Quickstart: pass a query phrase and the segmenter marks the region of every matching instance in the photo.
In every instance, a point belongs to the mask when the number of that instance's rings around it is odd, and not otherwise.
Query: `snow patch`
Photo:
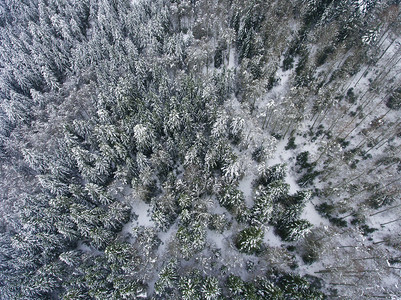
[[[154,227],[155,225],[153,221],[150,216],[151,206],[143,201],[137,200],[131,204],[133,208],[133,210],[138,217],[136,221],[136,226]]]
[[[237,64],[235,58],[236,54],[235,56],[235,48],[231,48],[230,46],[229,55],[228,69],[232,70],[236,68]]]
[[[284,243],[283,242],[280,237],[274,234],[274,232],[273,227],[267,227],[265,230],[264,237],[263,241],[270,247],[282,247],[280,246]]]
[[[167,247],[169,243],[172,239],[178,228],[178,221],[177,221],[165,232],[160,232],[159,231],[158,236],[161,241],[157,251],[157,254],[159,258],[163,257],[163,256],[167,249]]]
[[[252,183],[254,179],[254,175],[252,174],[247,176],[246,176],[239,181],[239,191],[240,189],[243,193],[245,198],[245,202],[247,206],[249,208],[253,206],[252,192],[253,190]]]
[[[315,208],[313,204],[309,201],[306,205],[301,215],[301,218],[304,219],[308,220],[309,222],[315,226],[328,225],[330,225],[329,221],[326,219],[320,216],[320,215]]]
[[[218,249],[224,249],[225,247],[224,240],[228,237],[226,237],[222,234],[215,231],[209,230],[207,230],[207,238],[210,244]]]

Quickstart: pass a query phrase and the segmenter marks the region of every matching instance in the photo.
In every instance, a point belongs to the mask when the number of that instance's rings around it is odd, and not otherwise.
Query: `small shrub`
[[[265,155],[263,146],[258,146],[252,153],[252,159],[259,163],[263,161],[265,159]]]
[[[310,169],[314,168],[316,164],[308,162],[309,158],[309,153],[308,151],[304,151],[304,152],[299,153],[296,158],[296,165],[300,166],[300,168],[305,169]]]
[[[285,145],[285,150],[296,149],[297,145],[296,147],[295,141],[295,137],[290,137],[286,146]]]
[[[384,206],[392,204],[395,200],[394,197],[377,193],[376,193],[369,198],[367,202],[368,202],[369,206],[376,209],[380,208]]]
[[[332,214],[334,210],[334,206],[329,204],[326,202],[325,202],[321,204],[316,206],[316,209],[320,215],[321,214],[324,217],[329,218],[331,214]]]
[[[398,110],[401,108],[401,88],[397,88],[393,93],[388,99],[386,103],[386,106],[391,109]]]
[[[372,228],[365,224],[364,224],[359,227],[362,232],[362,233],[364,236],[368,236],[369,234],[374,232],[378,230],[376,228]]]
[[[343,219],[335,217],[330,217],[329,220],[332,224],[337,226],[340,227],[347,227],[348,223]]]
[[[333,53],[335,49],[333,46],[327,46],[317,55],[316,60],[316,64],[318,67],[324,64],[329,55]]]
[[[355,103],[356,99],[356,95],[354,93],[353,88],[349,88],[351,89],[348,89],[346,96],[347,101],[352,104]]]
[[[318,251],[316,251],[312,249],[309,249],[311,250],[303,254],[302,255],[301,257],[304,263],[309,265],[317,261],[318,261],[319,258]]]
[[[302,176],[297,182],[301,187],[307,186],[309,184],[313,184],[314,179],[319,175],[320,175],[321,172],[317,171],[312,171],[314,172],[307,173]]]

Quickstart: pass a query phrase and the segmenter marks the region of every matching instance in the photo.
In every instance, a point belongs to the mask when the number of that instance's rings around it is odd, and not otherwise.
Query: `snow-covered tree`
[[[202,296],[207,300],[218,299],[218,298],[221,294],[219,283],[218,279],[214,277],[206,277],[203,281],[201,287]]]
[[[236,239],[235,243],[238,249],[242,252],[248,253],[250,254],[259,251],[262,243],[264,234],[262,229],[254,226],[245,229],[240,232],[236,238]]]

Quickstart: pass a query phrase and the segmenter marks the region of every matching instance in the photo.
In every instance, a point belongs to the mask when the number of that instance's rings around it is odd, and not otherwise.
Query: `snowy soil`
[[[250,208],[253,206],[253,198],[252,200],[253,193],[253,189],[252,184],[254,180],[256,177],[256,175],[252,173],[245,176],[239,181],[239,191],[240,189],[243,193],[245,198],[246,205],[249,209]]]
[[[264,240],[263,238],[264,243],[270,247],[281,247],[284,243],[279,236],[277,236],[274,232],[274,231],[273,227],[269,227],[265,229],[264,236]]]
[[[231,70],[235,69],[237,65],[236,57],[236,53],[235,48],[230,47],[229,54],[228,69]]]
[[[151,206],[140,200],[135,200],[132,204],[133,210],[138,217],[136,221],[135,220],[135,225],[137,226],[154,227],[155,225],[153,221],[150,216],[151,208]]]

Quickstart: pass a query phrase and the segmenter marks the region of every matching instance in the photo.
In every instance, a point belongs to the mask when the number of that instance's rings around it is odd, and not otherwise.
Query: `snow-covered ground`
[[[243,192],[245,199],[246,204],[248,208],[252,207],[253,205],[253,201],[252,197],[253,193],[253,189],[252,184],[256,176],[252,173],[253,174],[248,174],[242,178],[239,182],[239,190],[241,190]]]
[[[266,228],[264,233],[264,237],[263,241],[270,247],[280,247],[284,244],[285,244],[281,239],[280,237],[275,234],[274,233],[273,227],[270,226]]]
[[[151,210],[151,206],[142,201],[138,200],[135,200],[132,204],[133,210],[138,217],[136,221],[135,220],[135,225],[137,226],[154,227],[155,225],[150,215]]]

